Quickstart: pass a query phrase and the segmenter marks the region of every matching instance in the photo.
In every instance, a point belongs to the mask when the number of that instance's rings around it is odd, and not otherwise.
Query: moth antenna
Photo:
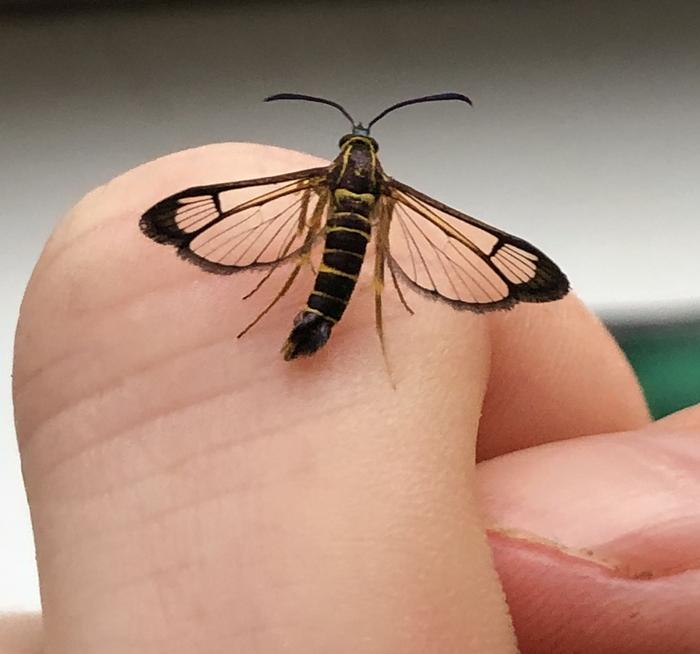
[[[367,129],[371,128],[371,126],[389,113],[395,110],[409,105],[421,103],[437,101],[456,100],[461,101],[473,106],[472,102],[466,95],[450,92],[448,93],[444,93],[420,97],[403,101],[395,104],[382,111],[382,112],[369,122]]]
[[[331,106],[339,110],[351,123],[354,127],[356,123],[347,110],[338,103],[323,98],[301,94],[291,93],[282,93],[265,97],[264,102],[280,100],[299,100],[319,103]]]

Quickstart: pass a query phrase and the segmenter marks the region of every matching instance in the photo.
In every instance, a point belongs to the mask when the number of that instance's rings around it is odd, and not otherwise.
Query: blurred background
[[[472,110],[458,103],[417,106],[391,115],[375,129],[385,169],[392,175],[445,202],[531,240],[554,258],[569,275],[576,292],[610,325],[636,369],[656,417],[700,401],[700,37],[699,2],[593,1],[351,2],[64,2],[0,1],[0,216],[4,236],[0,241],[0,348],[0,611],[39,608],[30,523],[22,488],[12,416],[10,380],[12,340],[23,290],[43,244],[61,215],[91,189],[135,165],[170,152],[212,142],[254,140],[333,158],[338,138],[348,127],[341,115],[329,108],[292,103],[260,104],[264,96],[285,90],[320,95],[342,102],[358,119],[366,119],[397,100],[447,90],[467,93],[475,103]]]

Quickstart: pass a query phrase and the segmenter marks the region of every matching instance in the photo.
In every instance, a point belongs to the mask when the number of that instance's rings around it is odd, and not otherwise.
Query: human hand
[[[50,654],[321,653],[506,653],[540,653],[700,652],[700,629],[695,618],[700,601],[700,408],[689,410],[651,426],[635,377],[608,333],[575,297],[495,315],[473,316],[411,295],[415,317],[387,298],[385,330],[397,388],[390,386],[374,330],[368,279],[361,281],[345,317],[327,347],[310,359],[286,363],[277,352],[311,286],[300,281],[269,316],[240,342],[234,335],[264,305],[264,296],[239,301],[256,280],[249,275],[220,276],[203,273],[140,235],[138,216],[160,198],[192,185],[275,174],[318,164],[318,160],[281,149],[241,144],[209,146],[166,157],[136,169],[87,195],[70,213],[48,243],[27,290],[18,331],[14,381],[18,433],[35,535],[42,594],[45,648]]]

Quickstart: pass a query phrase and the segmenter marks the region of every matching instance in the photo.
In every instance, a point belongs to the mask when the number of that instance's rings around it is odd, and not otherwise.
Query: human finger
[[[398,319],[401,306],[386,307],[396,388],[389,381],[371,320],[371,280],[363,279],[347,315],[336,329],[330,344],[311,359],[286,363],[277,352],[310,288],[300,283],[280,302],[276,318],[264,321],[241,341],[234,333],[264,306],[265,297],[257,294],[244,304],[238,299],[255,285],[255,277],[207,275],[144,238],[137,228],[139,214],[162,197],[192,185],[273,174],[319,164],[308,156],[263,146],[234,144],[205,147],[158,160],[124,175],[87,196],[56,231],[35,270],[22,307],[15,363],[17,425],[36,540],[46,639],[54,653],[266,651],[343,652],[514,652],[513,634],[473,496],[474,443],[488,371],[488,342],[483,322],[427,301],[413,320]],[[442,340],[431,338],[439,324]]]
[[[697,423],[681,426],[680,422],[672,429],[646,429],[620,434],[606,434],[548,444],[496,458],[478,466],[478,488],[495,560],[507,597],[521,650],[524,654],[598,652],[602,654],[690,653],[700,651],[700,629],[696,619],[700,596],[700,435]]]

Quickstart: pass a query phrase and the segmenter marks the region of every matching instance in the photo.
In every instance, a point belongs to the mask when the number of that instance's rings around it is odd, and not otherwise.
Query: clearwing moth
[[[312,291],[303,310],[295,317],[293,328],[281,351],[286,360],[315,353],[327,342],[334,326],[340,321],[353,292],[370,240],[374,243],[374,287],[376,328],[385,353],[382,319],[382,295],[387,271],[402,304],[412,314],[400,284],[457,309],[478,312],[508,309],[520,302],[550,302],[564,297],[570,288],[567,278],[553,261],[531,244],[450,207],[385,174],[377,156],[378,146],[369,129],[389,112],[411,104],[449,100],[472,103],[466,96],[452,92],[410,99],[388,107],[363,127],[341,105],[327,99],[287,92],[268,97],[265,101],[300,100],[321,103],[337,108],[352,123],[352,131],[340,138],[338,156],[330,165],[268,177],[189,188],[164,199],[144,213],[139,223],[144,234],[157,242],[174,246],[181,257],[211,273],[228,274],[254,269],[265,269],[265,275],[247,297],[254,295],[279,267],[288,264],[292,269],[283,285],[263,311],[238,336],[242,336],[288,292],[303,266],[309,264],[312,248],[323,241],[323,251]]]

